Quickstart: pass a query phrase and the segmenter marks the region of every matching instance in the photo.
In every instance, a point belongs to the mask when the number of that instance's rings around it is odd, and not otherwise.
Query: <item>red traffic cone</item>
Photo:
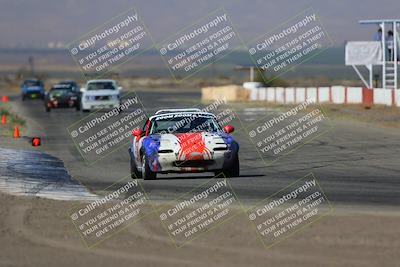
[[[9,101],[9,97],[7,96],[2,96],[2,102],[6,103],[7,102]]]
[[[18,126],[15,126],[14,129],[14,133],[13,137],[16,138],[20,138],[20,135]]]
[[[1,123],[4,125],[8,122],[7,121],[6,115],[2,115]]]

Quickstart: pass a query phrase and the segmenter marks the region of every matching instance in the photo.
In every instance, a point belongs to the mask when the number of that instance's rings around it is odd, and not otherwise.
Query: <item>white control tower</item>
[[[381,68],[382,72],[381,78],[382,80],[382,87],[386,89],[399,89],[398,79],[399,51],[400,37],[399,33],[400,19],[381,19],[379,20],[364,20],[360,21],[360,24],[376,25],[381,30],[381,34],[377,36],[377,40],[371,41],[351,41],[346,44],[346,65],[352,66],[366,87],[373,88],[373,71],[375,66]],[[369,72],[369,78],[367,79],[363,76],[358,67],[359,66],[365,66]],[[389,31],[393,32],[391,36],[385,35]]]

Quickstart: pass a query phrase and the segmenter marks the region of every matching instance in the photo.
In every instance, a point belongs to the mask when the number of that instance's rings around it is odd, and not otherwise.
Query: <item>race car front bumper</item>
[[[221,170],[225,163],[231,160],[232,156],[232,151],[216,151],[209,154],[203,154],[191,155],[183,159],[179,159],[175,152],[159,153],[158,156],[153,163],[150,167],[152,171],[161,173],[176,172],[201,172]]]
[[[94,101],[82,101],[82,109],[85,110],[103,109],[104,108],[106,109],[119,108],[120,104],[119,100],[105,100],[103,101],[98,100]]]
[[[61,108],[74,107],[79,104],[77,101],[78,100],[62,100],[64,101],[56,100],[49,100],[46,105],[50,108]]]
[[[26,97],[33,98],[31,99],[38,98],[43,98],[44,96],[44,92],[40,90],[28,90],[24,92],[23,91],[23,95]]]

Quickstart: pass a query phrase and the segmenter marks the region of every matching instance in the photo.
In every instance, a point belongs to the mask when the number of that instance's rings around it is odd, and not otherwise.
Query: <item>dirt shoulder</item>
[[[368,123],[378,126],[389,128],[400,128],[400,108],[384,106],[382,105],[376,105],[370,108],[365,108],[361,105],[344,105],[322,104],[324,105],[319,105],[329,118],[342,121],[348,121]],[[248,108],[264,108],[280,110],[284,111],[294,107],[297,105],[288,105],[274,104],[256,101],[257,102],[248,102],[238,103],[238,105],[244,105]]]
[[[380,105],[375,106],[369,109],[367,109],[359,105],[324,105],[321,107],[325,110],[329,117],[340,120],[354,121],[358,121],[377,125],[390,128],[400,128],[400,109],[398,108],[388,107]]]
[[[265,266],[268,261],[269,265],[284,266],[395,266],[398,261],[398,253],[400,242],[397,237],[400,233],[400,214],[392,212],[370,212],[361,210],[355,213],[344,210],[337,210],[286,240],[269,249],[263,247],[245,215],[240,215],[181,248],[175,247],[162,227],[156,214],[148,216],[91,249],[85,247],[72,223],[65,212],[78,202],[57,201],[34,198],[16,197],[0,193],[0,215],[1,247],[0,262],[2,266],[106,266],[114,265],[123,266],[196,266]]]

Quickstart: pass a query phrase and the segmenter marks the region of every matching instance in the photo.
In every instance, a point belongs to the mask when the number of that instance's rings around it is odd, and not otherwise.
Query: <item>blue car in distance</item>
[[[23,101],[27,99],[27,98],[34,99],[39,99],[39,98],[43,100],[45,96],[45,92],[44,83],[41,81],[37,79],[27,79],[22,83],[21,87],[21,91],[22,99]]]

